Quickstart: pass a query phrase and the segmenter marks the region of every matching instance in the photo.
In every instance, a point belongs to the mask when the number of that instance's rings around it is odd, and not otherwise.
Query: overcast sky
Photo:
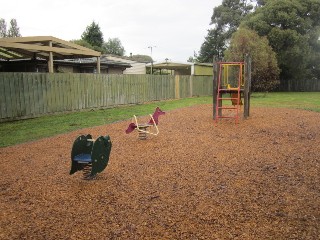
[[[194,52],[198,53],[206,35],[208,29],[213,28],[210,24],[211,17],[213,13],[213,8],[221,4],[222,0],[49,0],[2,0],[0,10],[0,18],[5,19],[8,28],[12,18],[16,19],[22,36],[51,36],[66,40],[80,39],[82,34],[90,24],[94,21],[99,25],[104,37],[104,41],[108,41],[109,38],[119,38],[126,52],[125,55],[136,54],[151,55],[151,49],[147,47],[152,46],[152,56],[155,61],[159,62],[163,61],[167,58],[172,61],[186,62],[190,56],[193,56]]]

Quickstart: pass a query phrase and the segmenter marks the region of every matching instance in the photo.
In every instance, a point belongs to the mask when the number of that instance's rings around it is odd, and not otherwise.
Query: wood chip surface
[[[0,240],[25,239],[44,239],[48,240],[67,239],[203,239],[319,239],[320,231],[320,113],[290,109],[252,108],[248,120],[241,119],[237,125],[232,120],[222,119],[216,124],[212,118],[212,104],[167,111],[159,120],[159,128],[160,132],[158,136],[148,136],[147,140],[139,140],[137,131],[125,135],[125,131],[133,116],[128,116],[128,120],[73,132],[10,147],[0,148]],[[73,142],[80,134],[90,134],[95,138],[101,135],[110,135],[113,144],[108,167],[94,180],[83,180],[81,173],[69,175],[71,161],[70,156]]]

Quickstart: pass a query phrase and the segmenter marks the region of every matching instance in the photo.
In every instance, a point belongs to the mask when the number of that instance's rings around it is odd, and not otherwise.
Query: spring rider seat
[[[111,140],[109,136],[100,136],[95,141],[89,133],[87,136],[83,135],[80,136],[74,141],[71,154],[71,166],[70,175],[78,171],[82,171],[84,179],[92,179],[99,173],[103,171],[106,167],[108,163],[112,145]]]
[[[128,134],[135,130],[139,131],[138,132],[138,137],[140,140],[144,140],[147,138],[147,134],[156,135],[158,135],[159,131],[158,127],[157,126],[159,122],[159,116],[165,114],[164,110],[163,112],[158,106],[153,114],[154,115],[149,114],[150,118],[149,122],[145,123],[138,123],[137,117],[135,115],[133,116],[134,122],[130,123],[128,127],[125,132]],[[153,127],[154,128],[153,131],[149,131],[148,128],[152,128]]]

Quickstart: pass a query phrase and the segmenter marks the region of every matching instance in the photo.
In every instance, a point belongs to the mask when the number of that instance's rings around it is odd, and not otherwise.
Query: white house
[[[103,57],[105,57],[110,60],[118,62],[121,62],[132,65],[131,66],[131,67],[123,71],[123,74],[146,74],[146,64],[148,63],[142,62],[138,62],[131,59],[129,58],[131,57],[125,57],[110,55],[103,55]]]

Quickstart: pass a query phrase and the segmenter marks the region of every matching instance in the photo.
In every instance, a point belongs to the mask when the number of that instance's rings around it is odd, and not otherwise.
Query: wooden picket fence
[[[281,91],[292,92],[320,92],[320,79],[291,79],[280,85],[280,89]]]
[[[114,107],[119,105],[136,104],[153,101],[171,99],[188,98],[186,97],[212,95],[212,76],[183,76],[161,75],[114,75],[100,74],[56,73],[52,74],[46,73],[0,73],[0,122],[31,118],[60,112],[77,111],[89,109],[98,109]]]

